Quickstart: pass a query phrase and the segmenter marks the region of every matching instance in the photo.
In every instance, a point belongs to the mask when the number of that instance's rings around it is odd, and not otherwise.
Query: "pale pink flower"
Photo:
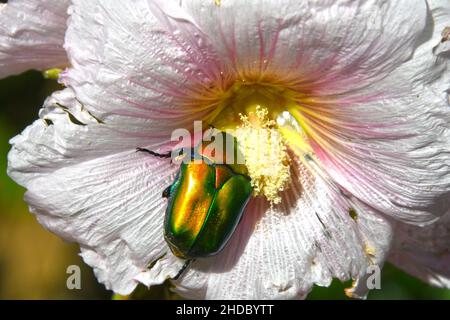
[[[66,239],[80,244],[83,260],[93,267],[98,280],[117,293],[129,294],[139,282],[150,286],[174,277],[185,262],[173,256],[163,238],[163,222],[166,200],[161,197],[161,191],[172,182],[178,167],[164,160],[135,152],[136,146],[167,151],[171,132],[177,128],[191,128],[194,119],[233,126],[235,111],[225,103],[232,89],[238,100],[242,92],[264,84],[257,94],[269,94],[268,105],[289,93],[288,103],[268,107],[276,111],[279,128],[290,151],[291,182],[286,190],[280,191],[281,203],[271,207],[263,196],[252,199],[236,232],[224,250],[215,257],[196,260],[175,283],[176,291],[188,298],[304,298],[315,284],[328,287],[333,278],[356,281],[346,294],[363,298],[367,293],[368,266],[382,266],[390,253],[396,265],[435,285],[450,287],[449,253],[450,149],[450,115],[448,92],[450,85],[448,32],[450,5],[447,0],[345,1],[282,1],[161,1],[75,0],[72,5],[65,45],[71,66],[60,78],[67,88],[52,95],[45,103],[38,120],[11,141],[13,147],[9,157],[9,175],[27,189],[26,199],[37,218],[46,228]]]
[[[0,78],[11,75],[20,73],[30,69],[36,69],[43,70],[58,67],[65,67],[67,64],[67,56],[63,47],[64,37],[66,29],[67,11],[69,4],[69,0],[10,0],[5,3],[0,4]]]

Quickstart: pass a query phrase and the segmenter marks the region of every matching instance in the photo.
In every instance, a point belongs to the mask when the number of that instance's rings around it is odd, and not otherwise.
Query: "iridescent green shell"
[[[245,208],[251,196],[252,190],[250,181],[247,176],[234,172],[230,167],[224,164],[209,164],[205,162],[198,163],[192,162],[181,164],[179,173],[169,191],[169,200],[164,223],[165,238],[173,253],[180,258],[190,259],[215,255],[222,250],[232,235],[242,217]]]

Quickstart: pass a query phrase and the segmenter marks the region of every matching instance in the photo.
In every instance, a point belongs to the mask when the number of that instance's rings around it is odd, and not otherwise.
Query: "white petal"
[[[450,6],[447,1],[444,8],[435,5],[441,1],[430,1],[431,9],[428,15],[427,23],[420,38],[420,44],[412,57],[381,81],[362,90],[355,90],[339,97],[327,96],[318,98],[316,103],[303,106],[314,112],[307,121],[316,121],[320,124],[310,126],[314,132],[315,150],[327,171],[342,188],[373,208],[409,223],[422,224],[430,223],[446,213],[450,204],[450,164],[448,160],[450,153],[450,113],[448,95],[450,84],[450,61],[448,55],[435,53],[434,49],[441,41],[441,33],[450,16]]]
[[[202,34],[183,12],[174,1],[154,1],[140,0],[131,2],[115,0],[109,1],[83,1],[77,0],[71,8],[71,16],[65,44],[73,68],[63,75],[63,82],[75,90],[78,99],[90,106],[92,111],[100,117],[105,118],[112,116],[126,116],[137,121],[147,120],[145,126],[141,126],[141,133],[163,136],[167,139],[174,128],[192,126],[193,120],[197,120],[202,116],[201,103],[208,104],[208,92],[210,84],[219,76],[218,59],[206,43],[202,41]]]
[[[403,270],[433,285],[450,289],[450,213],[438,221],[431,225],[424,227],[420,227],[402,224],[398,224],[395,229],[395,234],[393,247],[388,260]]]
[[[382,266],[385,254],[389,249],[391,234],[390,224],[378,214],[358,204],[353,203],[334,188],[318,177],[314,177],[300,164],[300,170],[293,175],[294,182],[283,200],[283,206],[270,209],[260,200],[251,201],[236,232],[222,253],[212,258],[196,260],[177,283],[177,292],[187,297],[215,299],[275,299],[304,298],[315,284],[328,287],[334,277],[344,281],[354,278],[360,286],[348,292],[356,297],[364,297],[367,291],[365,280],[367,276],[367,268],[373,264]],[[349,208],[354,208],[358,215],[355,222],[349,215]]]
[[[136,153],[134,144],[127,144],[134,139],[121,139],[121,134],[95,119],[73,99],[73,93],[68,89],[56,94],[46,102],[46,106],[41,113],[43,119],[38,120],[20,135],[12,140],[13,148],[9,155],[9,173],[12,178],[27,188],[26,199],[37,218],[46,228],[67,240],[80,243],[83,259],[93,267],[98,278],[107,288],[122,294],[129,294],[137,284],[136,278],[142,273],[146,273],[149,265],[166,254],[168,249],[163,238],[163,222],[165,202],[161,195],[162,190],[170,184],[177,169],[170,161],[152,157],[142,153]],[[168,274],[159,276],[154,282],[163,281],[171,272],[168,268]],[[55,106],[55,102],[67,106],[67,110]]]
[[[317,0],[301,1],[291,0],[282,2],[269,0],[241,1],[237,0],[222,1],[219,6],[209,0],[182,0],[182,5],[204,32],[208,34],[211,41],[223,57],[227,59],[239,75],[247,75],[256,74],[259,80],[264,75],[292,84],[308,92],[312,91],[322,94],[341,93],[357,87],[362,87],[385,76],[393,69],[411,56],[425,26],[426,16],[425,1],[416,0],[384,1],[380,2],[363,0],[350,2],[346,1]]]
[[[315,150],[328,172],[342,188],[362,201],[380,211],[409,223],[424,224],[434,221],[448,210],[450,198],[450,164],[448,160],[450,152],[450,130],[450,111],[441,98],[431,94],[428,89],[412,90],[409,95],[399,99],[388,99],[373,103],[362,104],[357,106],[341,105],[338,111],[329,114],[340,124],[332,129],[321,130],[317,135],[324,141],[321,146],[316,146]],[[339,132],[333,131],[339,127]]]
[[[135,277],[135,280],[145,285],[150,288],[151,286],[163,283],[167,279],[176,277],[180,272],[185,264],[185,260],[180,259],[176,257],[169,251],[166,255],[157,260],[155,264],[148,270],[142,272]]]
[[[446,101],[448,98],[448,91],[450,88],[450,74],[449,70],[450,66],[450,2],[446,0],[427,0],[428,6],[428,12],[427,23],[419,42],[420,46],[416,49],[412,58],[406,63],[401,66],[397,72],[401,72],[404,78],[409,80],[408,82],[415,83],[419,86],[424,85],[434,90],[437,95],[442,95]]]
[[[427,0],[432,17],[434,22],[433,35],[431,41],[427,44],[433,46],[433,53],[436,55],[447,55],[447,61],[448,59],[448,54],[450,51],[450,2],[445,0]],[[430,47],[424,46],[428,49]]]
[[[0,78],[10,75],[20,73],[29,69],[47,69],[55,67],[63,67],[67,65],[67,57],[63,48],[64,36],[66,30],[67,18],[67,10],[70,0],[9,0],[7,4],[0,5]]]

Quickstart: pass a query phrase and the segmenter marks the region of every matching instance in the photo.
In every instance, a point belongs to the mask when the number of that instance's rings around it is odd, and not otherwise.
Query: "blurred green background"
[[[9,139],[18,134],[37,117],[39,109],[46,97],[59,86],[54,81],[44,79],[39,72],[28,72],[22,75],[0,80],[0,244],[0,299],[110,299],[112,294],[96,281],[91,269],[83,263],[78,254],[77,244],[69,244],[42,228],[28,211],[26,204],[22,200],[24,189],[18,186],[6,175],[8,144]],[[368,299],[450,299],[450,291],[431,287],[387,264],[382,273],[381,290],[372,290]],[[350,286],[350,283],[341,283],[335,280],[331,288],[314,288],[308,299],[346,299],[343,289]],[[81,267],[81,290],[69,290],[66,286],[67,275],[66,270],[69,265],[77,265]],[[140,297],[160,299],[177,297],[170,295],[168,285],[162,285],[148,292],[142,288],[138,291]]]

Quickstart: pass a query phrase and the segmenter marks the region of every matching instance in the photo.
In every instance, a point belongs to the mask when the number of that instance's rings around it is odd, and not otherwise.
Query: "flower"
[[[58,67],[63,67],[67,65],[67,57],[63,46],[69,0],[9,0],[8,3],[0,3],[0,78],[20,73],[29,69],[36,69],[43,70]]]
[[[134,151],[138,146],[160,151],[171,149],[170,133],[176,128],[192,128],[193,120],[203,120],[220,129],[258,128],[271,135],[281,134],[282,144],[275,158],[290,170],[289,182],[283,178],[285,170],[259,171],[262,161],[254,161],[252,181],[262,192],[250,202],[241,222],[225,249],[215,257],[195,260],[174,283],[178,292],[186,297],[218,299],[304,298],[315,284],[328,287],[332,279],[355,280],[347,295],[363,298],[367,293],[368,267],[384,265],[392,248],[392,262],[433,284],[449,287],[449,219],[450,170],[449,49],[446,35],[450,6],[447,1],[330,1],[218,1],[89,1],[73,0],[65,44],[71,67],[61,74],[61,81],[67,88],[47,98],[38,120],[11,141],[13,147],[9,155],[9,176],[28,189],[25,199],[41,224],[65,239],[80,243],[82,259],[93,267],[98,280],[119,294],[130,294],[139,282],[150,286],[175,277],[185,262],[172,254],[163,238],[163,223],[166,201],[160,194],[170,184],[179,168],[168,161]]]

